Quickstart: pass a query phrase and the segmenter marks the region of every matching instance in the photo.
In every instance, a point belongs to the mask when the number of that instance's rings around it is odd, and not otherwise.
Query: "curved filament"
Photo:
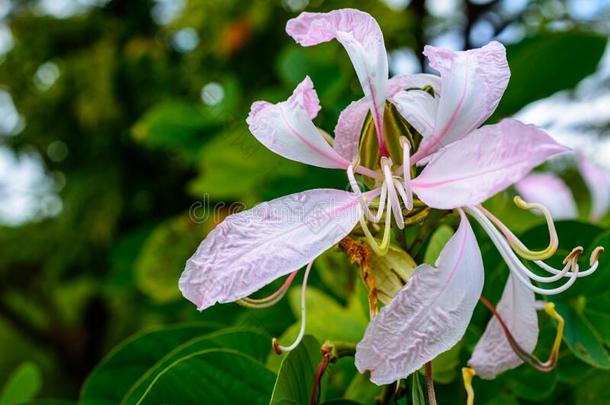
[[[302,285],[301,296],[301,326],[297,337],[293,343],[288,346],[284,346],[280,345],[278,340],[275,337],[272,342],[273,347],[277,354],[290,351],[297,347],[301,341],[304,335],[306,326],[306,295],[307,283],[309,274],[312,267],[313,262],[310,262],[307,266],[305,272]]]
[[[550,212],[544,205],[537,203],[526,203],[521,197],[517,196],[513,199],[515,204],[518,208],[527,210],[538,209],[543,213],[547,224],[549,235],[549,244],[545,249],[539,250],[532,250],[528,248],[496,217],[483,207],[478,207],[498,228],[504,235],[507,240],[518,255],[527,260],[544,260],[554,255],[558,247],[558,237],[552,216]]]
[[[261,309],[270,307],[274,305],[282,299],[286,293],[292,282],[298,272],[298,270],[291,273],[284,282],[282,286],[275,292],[269,296],[261,299],[255,299],[247,297],[239,300],[237,302],[239,305],[250,308]]]
[[[466,207],[465,210],[478,221],[489,236],[508,266],[511,273],[515,275],[518,280],[529,289],[537,293],[544,295],[553,295],[558,294],[568,289],[577,280],[579,269],[577,262],[581,249],[574,249],[571,254],[566,257],[566,261],[570,266],[558,271],[562,274],[549,277],[545,277],[539,276],[531,271],[521,262],[502,235],[493,225],[487,217],[476,207]],[[532,285],[529,281],[530,278],[543,283],[550,283],[566,275],[571,267],[571,270],[568,281],[559,287],[548,289],[542,288]]]

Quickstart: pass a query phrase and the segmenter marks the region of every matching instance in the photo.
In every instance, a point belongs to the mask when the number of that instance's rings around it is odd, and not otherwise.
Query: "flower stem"
[[[428,401],[430,405],[437,405],[435,394],[433,379],[432,374],[432,365],[431,361],[430,361],[425,364],[425,369],[426,381],[427,389]]]

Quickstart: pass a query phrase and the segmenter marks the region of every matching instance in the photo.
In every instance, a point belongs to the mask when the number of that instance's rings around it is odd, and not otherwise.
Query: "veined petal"
[[[515,184],[518,193],[527,201],[531,203],[539,203],[548,208],[553,218],[557,220],[566,219],[572,219],[578,216],[576,204],[573,196],[569,188],[558,176],[548,173],[534,173],[527,176]]]
[[[358,156],[358,152],[359,142],[365,119],[369,110],[369,102],[364,98],[353,102],[342,111],[339,117],[335,130],[335,138],[333,147],[336,152],[344,158],[351,161]]]
[[[395,76],[389,79],[387,89],[387,97],[390,98],[398,92],[403,90],[416,89],[420,89],[428,86],[432,87],[436,95],[439,95],[441,90],[441,80],[439,76],[431,74],[421,73],[419,74],[412,74]]]
[[[359,202],[357,194],[339,190],[317,189],[290,195],[257,205],[252,209],[229,216],[208,235],[188,261],[179,283],[181,292],[201,310],[214,304],[236,301],[256,291],[277,278],[296,270],[310,262],[352,231],[360,216]]]
[[[365,119],[369,109],[369,104],[367,98],[363,98],[353,102],[342,111],[335,129],[335,138],[334,149],[344,158],[351,161],[357,156],[360,137]],[[387,95],[388,99],[398,106],[392,97],[403,90],[422,88],[426,86],[431,86],[437,94],[440,92],[440,79],[438,76],[429,74],[415,74],[392,77],[388,82]],[[420,108],[418,104],[413,108]]]
[[[484,275],[481,254],[474,234],[463,212],[460,211],[461,221],[459,228],[443,249],[435,267],[425,264],[418,266],[407,283],[370,323],[363,339],[356,347],[356,365],[360,373],[370,369],[372,381],[377,384],[387,384],[409,375],[440,354],[448,350],[461,339],[466,329],[482,290]]]
[[[610,208],[610,174],[600,167],[588,161],[583,155],[578,155],[578,166],[581,174],[590,192],[591,200],[590,219],[593,221],[598,221],[607,213]]]
[[[435,126],[435,119],[438,107],[439,99],[432,96],[427,92],[420,90],[411,90],[396,93],[391,100],[403,117],[425,138],[432,136]]]
[[[320,167],[346,169],[350,163],[342,157],[332,148],[312,122],[320,108],[317,95],[310,78],[306,77],[297,87],[288,100],[275,104],[262,101],[254,102],[247,120],[250,130],[257,139],[268,148],[274,152],[289,159]]]
[[[456,52],[430,46],[425,46],[424,53],[429,59],[430,66],[440,72],[442,82],[440,100],[436,118],[436,124],[434,135],[426,139],[414,157],[415,162],[444,146],[463,137],[481,125],[495,110],[507,86],[510,76],[510,72],[506,58],[504,46],[494,41],[481,48],[465,51]]]
[[[555,141],[542,130],[531,125],[526,125],[514,119],[505,119],[498,124],[485,126],[472,132],[469,136],[453,143],[436,152],[420,175],[411,182],[413,190],[428,206],[441,209],[449,209],[471,205],[477,205],[521,179],[535,167],[550,157],[569,150]]]
[[[539,334],[538,321],[535,306],[535,297],[534,293],[511,275],[509,275],[501,298],[496,308],[515,340],[523,349],[531,354],[535,348]],[[501,326],[495,315],[488,323],[484,333],[475,347],[473,354],[468,362],[469,366],[475,369],[478,376],[484,379],[492,379],[503,372],[516,367],[523,363],[511,347]]]
[[[388,68],[387,55],[381,30],[374,18],[367,13],[353,9],[341,9],[325,13],[317,13],[303,12],[297,17],[288,21],[286,28],[287,33],[297,42],[303,46],[311,46],[330,41],[336,39],[344,46],[352,62],[366,97],[371,103],[371,109],[374,121],[380,132],[386,96],[386,89],[388,78]]]

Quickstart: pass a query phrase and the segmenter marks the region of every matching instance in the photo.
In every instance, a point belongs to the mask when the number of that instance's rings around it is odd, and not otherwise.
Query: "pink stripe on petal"
[[[550,157],[569,150],[555,141],[542,130],[531,125],[526,125],[514,119],[506,119],[498,124],[485,126],[473,132],[467,137],[453,143],[437,152],[417,178],[411,181],[413,190],[421,200],[431,207],[441,209],[450,209],[472,205],[477,205],[523,178],[534,168]]]
[[[349,162],[338,154],[324,138],[311,120],[316,115],[320,108],[317,95],[310,80],[307,76],[297,87],[288,100],[275,104],[260,101],[253,103],[247,122],[252,133],[261,143],[274,152],[286,158],[319,167],[344,169],[349,166]]]
[[[356,355],[356,366],[360,372],[371,371],[371,381],[377,384],[387,384],[409,375],[440,354],[448,350],[461,339],[467,327],[482,290],[484,274],[481,254],[474,234],[463,212],[461,212],[461,222],[459,228],[443,249],[435,267],[425,264],[421,265],[416,269],[407,283],[370,323],[363,339],[357,346]]]
[[[257,205],[252,209],[229,216],[208,235],[188,261],[179,283],[181,292],[201,310],[217,303],[231,302],[245,297],[280,277],[301,268],[350,233],[360,218],[359,198],[354,193],[329,189],[318,189],[290,195]]]
[[[382,120],[386,96],[388,76],[388,64],[383,35],[379,26],[372,16],[364,12],[353,9],[342,9],[324,13],[317,13],[303,12],[297,17],[288,21],[286,28],[287,33],[303,46],[311,46],[330,41],[336,39],[344,46],[353,64],[366,97],[370,102],[371,111],[378,130],[378,137],[382,137]]]
[[[426,139],[414,157],[415,162],[444,146],[462,138],[482,124],[495,110],[507,86],[510,76],[510,72],[506,58],[504,46],[494,41],[481,48],[465,51],[456,52],[445,49],[426,46],[423,53],[429,58],[430,66],[440,72],[442,85],[434,135]]]

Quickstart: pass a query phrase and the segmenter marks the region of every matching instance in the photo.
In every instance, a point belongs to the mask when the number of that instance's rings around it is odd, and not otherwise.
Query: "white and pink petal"
[[[344,169],[349,166],[349,162],[338,154],[330,145],[315,126],[312,120],[320,109],[318,98],[310,78],[306,77],[297,87],[287,101],[274,104],[262,101],[255,102],[252,106],[247,121],[250,131],[261,143],[274,152],[286,158],[319,167]]]
[[[353,102],[344,109],[341,113],[334,131],[335,135],[333,148],[340,156],[352,162],[358,155],[359,142],[364,123],[369,110],[369,102],[364,98]]]
[[[391,100],[399,112],[412,127],[422,135],[425,139],[433,135],[435,126],[435,118],[438,105],[439,99],[422,90],[410,90],[396,93]]]
[[[532,173],[515,184],[516,190],[525,201],[532,203],[538,203],[543,205],[548,208],[553,218],[557,220],[569,219],[573,219],[577,217],[578,213],[575,200],[569,188],[562,179],[555,175],[550,173]]]
[[[434,154],[419,176],[411,181],[412,190],[430,207],[441,209],[450,209],[472,205],[477,205],[520,180],[529,173],[532,169],[551,157],[570,150],[558,143],[544,131],[532,125],[526,125],[514,119],[505,119],[498,124],[488,125],[474,131],[468,136],[445,147]]]
[[[232,302],[245,297],[280,277],[296,270],[309,263],[352,231],[360,217],[359,199],[354,193],[330,189],[317,189],[290,195],[260,204],[251,209],[229,216],[206,237],[195,253],[187,262],[186,267],[180,278],[179,285],[182,294],[201,310],[217,303]]]
[[[511,275],[509,275],[501,298],[496,309],[511,334],[522,349],[531,354],[535,350],[539,332],[534,293]],[[521,365],[523,361],[516,355],[509,342],[498,319],[494,316],[488,323],[484,333],[475,347],[473,354],[468,362],[469,366],[475,369],[477,375],[484,379],[494,379],[498,374]]]
[[[303,46],[311,46],[337,39],[346,50],[352,62],[366,97],[370,102],[371,110],[376,124],[380,130],[387,92],[388,70],[388,64],[383,35],[378,24],[372,16],[367,13],[358,10],[346,8],[325,13],[317,13],[303,12],[299,16],[288,21],[286,28],[287,33],[298,43]]]
[[[593,221],[598,221],[606,215],[610,209],[610,173],[599,166],[591,162],[583,155],[579,153],[578,160],[578,166],[583,179],[588,187],[591,197],[590,219]]]
[[[448,350],[458,342],[464,334],[482,290],[484,277],[482,258],[475,236],[464,213],[460,211],[461,221],[459,228],[443,249],[435,267],[425,264],[418,266],[407,283],[370,323],[363,339],[356,347],[356,366],[360,372],[371,371],[371,381],[377,384],[387,384],[409,375],[440,354]]]
[[[369,104],[367,98],[363,98],[353,102],[342,111],[335,129],[335,138],[334,149],[343,157],[351,161],[358,155],[358,148],[363,125],[369,110]],[[389,101],[393,103],[398,107],[397,97],[406,90],[411,90],[420,93],[424,93],[420,90],[426,86],[431,86],[437,95],[440,90],[440,79],[438,76],[429,74],[415,74],[413,75],[404,75],[391,78],[388,82],[387,96]],[[435,108],[427,105],[423,106],[413,103],[409,107],[416,109],[425,109],[425,113],[433,115],[431,121],[434,121]],[[402,114],[414,127],[418,128],[418,123],[409,121],[410,115],[399,108]],[[425,99],[424,102],[434,100],[432,96],[428,96],[430,100]]]
[[[440,72],[442,82],[439,105],[436,116],[436,123],[434,135],[426,139],[414,157],[415,162],[434,152],[440,148],[462,138],[482,124],[495,110],[507,86],[510,76],[510,71],[508,65],[504,46],[494,41],[481,48],[457,52],[430,46],[425,46],[424,53],[429,59],[431,67]]]

